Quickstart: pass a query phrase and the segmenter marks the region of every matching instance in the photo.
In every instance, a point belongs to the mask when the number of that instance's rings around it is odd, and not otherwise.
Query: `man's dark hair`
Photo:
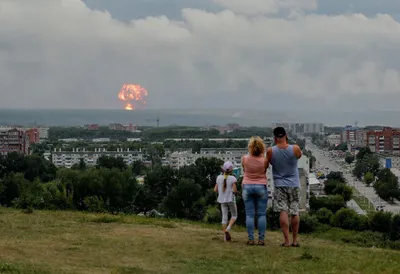
[[[275,138],[281,138],[285,136],[286,136],[286,132],[284,128],[282,127],[277,127],[273,130],[273,134]]]

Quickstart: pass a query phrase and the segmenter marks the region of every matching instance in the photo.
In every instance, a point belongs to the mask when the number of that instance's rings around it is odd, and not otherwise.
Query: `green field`
[[[102,215],[68,212],[35,211],[31,214],[25,214],[19,211],[1,208],[0,213],[0,273],[220,273],[369,273],[399,273],[400,265],[400,252],[375,248],[362,248],[315,238],[303,236],[301,238],[302,248],[280,248],[281,236],[278,232],[268,232],[266,246],[245,246],[246,234],[242,228],[233,233],[234,241],[230,243],[223,242],[221,235],[216,226],[210,226],[186,222],[180,222],[142,217]]]

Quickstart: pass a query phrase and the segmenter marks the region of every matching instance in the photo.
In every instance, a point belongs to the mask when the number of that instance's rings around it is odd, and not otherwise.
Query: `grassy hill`
[[[265,247],[253,246],[245,246],[246,234],[242,228],[233,233],[234,241],[230,243],[223,242],[218,227],[186,222],[130,216],[117,216],[98,214],[88,214],[76,212],[60,212],[36,211],[31,214],[25,214],[15,210],[0,208],[0,273],[181,273],[344,273],[397,273],[400,266],[400,252],[375,248],[362,248],[304,236],[301,237],[302,248],[280,248],[281,234],[276,232],[268,232]]]

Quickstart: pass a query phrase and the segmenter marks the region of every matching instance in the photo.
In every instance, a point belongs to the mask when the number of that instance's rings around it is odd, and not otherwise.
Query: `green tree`
[[[142,161],[141,160],[137,160],[132,163],[132,173],[135,177],[136,176],[144,175],[146,171],[146,167]]]
[[[326,208],[334,213],[335,213],[342,208],[346,207],[346,204],[343,197],[340,195],[333,195],[322,197],[316,197],[312,195],[309,202],[310,206],[310,209],[315,212],[316,211],[322,208]]]
[[[357,160],[353,173],[357,178],[361,179],[364,174],[368,172],[370,172],[374,175],[376,175],[379,171],[380,166],[379,161],[379,160],[376,156],[371,153],[363,152],[359,152],[359,154],[357,154]],[[362,153],[363,157],[359,158],[360,153]]]
[[[374,185],[374,188],[379,197],[380,197],[385,200],[389,200],[394,203],[394,199],[399,197],[400,196],[400,192],[398,179],[388,168],[384,168],[386,169],[383,169],[377,174],[378,180]]]
[[[319,222],[323,224],[330,224],[333,215],[332,211],[326,208],[321,208],[316,212],[316,216],[318,221]]]
[[[343,208],[336,212],[332,218],[331,224],[336,227],[339,227],[345,229],[353,230],[357,230],[362,231],[369,227],[367,227],[367,223],[366,219],[358,215],[354,210],[346,208]]]
[[[369,220],[370,227],[372,231],[376,231],[384,233],[389,233],[390,231],[391,224],[392,218],[392,213],[388,212],[385,212],[380,211],[373,213],[370,217],[370,222]]]
[[[223,165],[223,161],[221,159],[215,158],[209,158],[201,157],[203,158],[198,158],[195,163],[195,165],[198,171],[198,174],[201,179],[199,183],[201,186],[204,193],[207,189],[214,187],[216,181],[216,177],[220,174],[221,174],[221,166]]]
[[[324,190],[325,194],[330,195],[332,195],[333,194],[335,189],[336,189],[338,185],[342,183],[343,182],[339,180],[329,179],[324,182]]]
[[[127,169],[127,166],[124,161],[122,157],[114,157],[103,155],[104,156],[100,156],[97,161],[97,168],[101,168],[101,167],[110,169],[115,168],[122,170]]]
[[[353,193],[353,189],[349,186],[343,183],[341,183],[337,185],[337,187],[333,190],[333,194],[336,195],[341,195],[343,198],[345,202],[351,201]]]
[[[344,177],[342,172],[338,171],[331,171],[330,173],[326,175],[326,179],[329,180],[334,180],[339,181],[345,183],[346,183],[346,179]]]
[[[197,184],[192,180],[185,179],[181,179],[178,184],[165,198],[162,203],[162,209],[165,214],[170,217],[183,218],[195,220],[199,220],[203,219],[204,215],[204,208],[201,204],[200,200],[202,196],[201,186]]]
[[[1,205],[6,206],[11,206],[14,199],[19,198],[23,191],[29,183],[24,177],[24,174],[20,173],[15,173],[13,172],[6,175],[1,182],[2,185],[0,189],[1,190],[0,195],[0,199]]]
[[[369,147],[364,147],[360,149],[356,156],[357,161],[358,160],[362,160],[367,155],[373,155],[373,154]]]
[[[175,170],[170,167],[157,166],[152,170],[147,172],[144,182],[144,187],[147,189],[143,192],[148,194],[147,199],[148,206],[151,209],[157,209],[163,198],[167,196],[177,185],[179,181],[178,177]]]
[[[394,241],[400,240],[400,214],[397,214],[393,216],[391,220],[390,234],[390,238],[393,242]]]
[[[366,172],[368,173],[365,173],[364,177],[364,181],[367,186],[370,186],[374,180],[374,175],[370,172]]]
[[[359,179],[361,179],[364,174],[368,172],[369,172],[368,167],[366,163],[361,161],[357,161],[353,170],[353,175],[357,177]]]
[[[375,191],[379,197],[387,201],[391,201],[393,203],[395,198],[399,198],[399,186],[398,182],[393,180],[387,182],[379,181],[378,179],[378,181],[374,183],[374,187]]]
[[[354,163],[352,162],[356,159],[355,158],[353,155],[349,154],[348,153],[345,157],[345,162],[348,164]]]

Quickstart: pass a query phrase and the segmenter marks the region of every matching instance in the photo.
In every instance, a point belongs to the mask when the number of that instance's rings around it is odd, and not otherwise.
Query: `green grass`
[[[354,193],[353,198],[355,202],[359,205],[361,209],[365,211],[367,213],[372,213],[376,211],[374,206],[365,196],[361,195],[357,189],[353,188]]]
[[[229,243],[224,242],[218,226],[193,223],[195,222],[158,219],[132,216],[53,211],[35,211],[30,214],[25,214],[20,211],[2,208],[0,213],[0,273],[148,273],[308,273],[397,273],[400,266],[400,252],[376,248],[363,248],[348,244],[343,244],[343,235],[338,236],[340,242],[323,239],[323,232],[319,238],[301,235],[301,248],[280,248],[281,234],[277,232],[268,232],[265,247],[254,246],[250,247],[245,245],[246,233],[243,228],[234,227],[233,241]]]

